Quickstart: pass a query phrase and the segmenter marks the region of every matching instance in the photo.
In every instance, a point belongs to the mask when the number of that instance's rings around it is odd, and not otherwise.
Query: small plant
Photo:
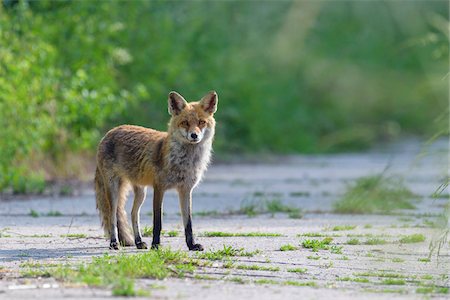
[[[237,269],[246,270],[252,270],[267,271],[271,271],[275,272],[280,270],[280,268],[278,267],[268,267],[256,265],[237,265],[236,267]]]
[[[430,262],[431,261],[430,258],[418,258],[418,261],[421,262]]]
[[[411,235],[405,236],[400,239],[400,243],[417,243],[424,242],[425,240],[425,236],[422,234],[413,234]]]
[[[331,253],[338,254],[342,254],[342,250],[344,248],[341,246],[332,245],[330,248]]]
[[[255,284],[269,284],[273,285],[275,284],[279,284],[279,282],[274,280],[266,279],[259,279],[252,282]]]
[[[70,234],[60,235],[60,237],[66,237],[64,238],[74,239],[87,238],[87,235],[86,234],[78,233],[73,233],[75,234]]]
[[[347,240],[347,244],[350,245],[359,245],[360,243],[359,239],[355,238],[354,238]]]
[[[244,284],[245,283],[244,279],[243,279],[240,277],[233,277],[229,279],[229,281],[241,284]]]
[[[179,234],[179,232],[175,230],[171,230],[173,231],[168,231],[167,233],[169,237],[177,237]]]
[[[326,234],[318,232],[308,232],[303,234],[299,234],[296,236],[303,237],[339,237],[342,235],[336,234]]]
[[[246,233],[233,233],[217,231],[213,231],[215,232],[205,232],[200,235],[207,237],[279,237],[283,235],[276,233],[252,232]]]
[[[369,238],[371,239],[367,239],[364,244],[369,245],[383,245],[387,243],[388,242],[384,239],[378,238]]]
[[[343,231],[352,230],[356,228],[356,225],[340,225],[338,226],[334,226],[332,229],[332,231]]]
[[[287,245],[283,245],[280,247],[280,251],[293,251],[298,249],[299,248],[295,246],[290,244],[285,244]]]
[[[305,268],[291,268],[286,270],[289,272],[303,274],[307,272],[307,269]]]
[[[254,256],[254,255],[259,253],[259,251],[258,250],[251,252],[244,251],[243,247],[239,249],[224,245],[222,249],[214,251],[208,251],[203,253],[199,253],[197,256],[198,258],[212,260],[221,260],[228,257],[237,256],[245,256],[249,257]]]
[[[312,256],[307,256],[307,259],[314,260],[319,260],[320,258],[320,256],[316,255],[310,255]]]
[[[291,192],[290,195],[292,197],[309,197],[310,195],[310,193],[306,191],[299,191],[295,192]]]
[[[396,257],[397,258],[393,258],[392,261],[393,262],[397,263],[401,263],[405,261],[404,259]]]
[[[311,281],[307,282],[290,281],[290,280],[288,281],[284,281],[283,283],[284,285],[299,286],[318,287],[317,286],[316,282]]]
[[[303,241],[302,244],[303,247],[308,249],[312,249],[312,251],[316,252],[320,249],[327,250],[330,248],[329,245],[332,241],[334,239],[327,237],[320,241],[318,240],[313,239],[311,240],[308,239]]]
[[[390,278],[383,280],[381,283],[385,285],[405,285],[405,280],[401,279],[397,279]]]
[[[38,218],[40,215],[38,212],[32,209],[30,209],[29,216],[33,217],[34,218]]]
[[[61,212],[57,211],[50,211],[45,215],[48,217],[59,217],[64,215]]]
[[[334,204],[334,212],[341,213],[365,214],[370,213],[388,213],[398,209],[412,209],[416,207],[413,204],[413,199],[418,197],[405,186],[400,178],[396,177],[386,177],[383,171],[382,174],[364,177],[357,179],[353,185],[348,187],[341,199]]]
[[[153,233],[153,227],[148,226],[144,226],[142,229],[142,236],[145,237],[151,237]]]

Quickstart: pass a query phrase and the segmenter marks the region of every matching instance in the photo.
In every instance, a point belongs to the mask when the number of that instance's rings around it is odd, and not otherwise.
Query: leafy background
[[[165,130],[168,119],[166,100],[169,90],[180,91],[187,99],[196,100],[212,88],[219,92],[218,128],[215,149],[218,157],[238,153],[315,153],[364,150],[378,143],[413,135],[425,138],[448,131],[448,1],[272,1],[24,1],[2,0],[0,7],[0,174],[0,190],[11,189],[15,192],[41,191],[46,180],[81,178],[86,172],[83,161],[95,166],[93,158],[98,141],[109,128],[126,122]]]

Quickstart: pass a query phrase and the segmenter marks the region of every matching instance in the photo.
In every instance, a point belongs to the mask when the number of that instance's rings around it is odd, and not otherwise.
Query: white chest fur
[[[205,170],[206,170],[211,157],[212,139],[205,139],[198,144],[192,144],[184,143],[174,140],[170,141],[170,150],[167,158],[166,171],[166,184],[168,187],[179,186],[183,185],[191,188],[195,187],[201,179]]]

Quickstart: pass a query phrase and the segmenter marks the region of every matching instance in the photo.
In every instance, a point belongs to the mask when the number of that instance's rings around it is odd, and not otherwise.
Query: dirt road
[[[450,259],[448,242],[444,244],[439,259],[435,254],[428,260],[429,244],[441,232],[436,228],[448,199],[430,197],[448,171],[448,151],[446,143],[439,143],[423,155],[417,143],[407,143],[390,149],[382,149],[364,154],[274,157],[264,163],[214,164],[194,194],[194,233],[207,250],[221,249],[224,245],[258,252],[250,257],[231,257],[235,267],[225,269],[220,261],[199,269],[183,278],[169,278],[164,280],[138,279],[137,286],[151,292],[152,297],[164,299],[343,299],[448,298]],[[74,298],[95,299],[110,296],[112,291],[107,288],[95,288],[64,283],[51,278],[29,278],[24,276],[33,264],[69,264],[76,265],[108,252],[108,243],[103,237],[95,207],[93,191],[89,189],[76,197],[34,197],[28,200],[0,200],[0,298]],[[410,189],[421,197],[414,210],[404,210],[388,215],[350,215],[333,213],[333,203],[338,200],[349,184],[359,177],[382,172],[389,165],[388,173],[401,175]],[[175,192],[168,192],[164,201],[165,214],[163,228],[166,232],[161,245],[186,250]],[[272,208],[262,213],[252,213],[252,207],[272,200],[291,208],[302,208],[302,215],[279,212]],[[316,252],[303,246],[305,240],[323,241],[327,237],[332,238],[329,246]],[[151,226],[151,193],[150,191],[141,216],[142,224]],[[415,234],[425,236],[425,241],[399,242],[403,238]],[[281,247],[289,244],[294,247],[291,251],[280,251]],[[236,236],[221,236],[216,232],[233,233]],[[137,249],[127,249],[126,253],[138,253]]]

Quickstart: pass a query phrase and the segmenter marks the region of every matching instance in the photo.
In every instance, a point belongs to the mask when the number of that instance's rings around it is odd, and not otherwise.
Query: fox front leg
[[[185,188],[181,187],[182,188],[178,188],[178,192],[179,196],[180,206],[185,232],[186,243],[190,251],[204,251],[203,245],[195,243],[192,231],[192,214],[191,210],[192,206],[192,189]]]
[[[160,244],[160,236],[162,225],[162,206],[164,191],[158,187],[156,186],[154,187],[153,204],[153,237],[151,249],[158,249]]]

